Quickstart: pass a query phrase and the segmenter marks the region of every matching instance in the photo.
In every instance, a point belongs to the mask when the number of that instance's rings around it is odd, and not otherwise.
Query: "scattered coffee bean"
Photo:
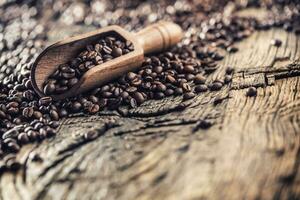
[[[194,79],[194,83],[197,84],[205,84],[206,80],[206,77],[202,76],[204,75],[198,74],[197,74]]]
[[[213,82],[210,87],[211,92],[212,91],[216,91],[220,90],[223,86],[224,85],[220,82]]]
[[[208,89],[207,85],[203,84],[195,86],[195,92],[197,93],[206,92]]]
[[[87,140],[92,140],[97,138],[98,136],[98,132],[95,130],[92,130],[88,131],[88,132],[84,134],[84,139]]]
[[[257,95],[257,89],[254,87],[249,87],[246,93],[247,96],[252,97]]]
[[[282,45],[282,41],[278,39],[275,39],[271,40],[271,45],[278,47],[280,47]]]
[[[232,76],[230,75],[225,75],[224,82],[225,83],[227,84],[231,82],[232,80]]]
[[[185,93],[183,96],[183,99],[186,100],[191,99],[195,97],[195,93],[191,92],[187,92],[189,93]]]

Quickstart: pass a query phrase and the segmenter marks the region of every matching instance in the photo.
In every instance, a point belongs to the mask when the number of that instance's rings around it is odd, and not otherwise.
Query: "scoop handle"
[[[165,21],[160,21],[147,27],[136,33],[137,35],[137,39],[140,44],[143,48],[145,54],[151,53],[158,52],[165,50],[179,42],[182,38],[183,36],[183,32],[180,26],[174,23]]]

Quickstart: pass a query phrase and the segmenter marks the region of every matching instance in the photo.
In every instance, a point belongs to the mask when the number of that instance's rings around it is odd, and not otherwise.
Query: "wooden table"
[[[136,109],[131,109],[127,117],[120,116],[117,112],[107,111],[95,116],[76,116],[64,120],[57,136],[42,143],[24,146],[18,158],[26,165],[17,173],[5,173],[0,180],[0,199],[14,200],[21,199],[172,199],[300,199],[300,174],[298,173],[300,158],[299,152],[300,114],[300,37],[277,28],[267,31],[256,32],[247,39],[237,44],[239,51],[234,54],[227,54],[216,72],[211,75],[210,79],[224,76],[226,66],[235,66],[235,71],[232,84],[223,88],[221,91],[202,94],[191,100],[183,102],[180,97],[152,101],[148,101]],[[93,127],[104,131],[101,136],[90,142],[83,141],[80,136]],[[245,97],[248,86],[258,86],[258,95],[254,97]],[[278,48],[269,44],[274,37],[282,40],[282,46]],[[204,118],[213,125],[207,129],[201,128],[201,122]]]

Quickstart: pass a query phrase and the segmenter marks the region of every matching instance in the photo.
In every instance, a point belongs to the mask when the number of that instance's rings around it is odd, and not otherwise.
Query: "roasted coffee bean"
[[[29,141],[29,139],[26,133],[24,132],[23,132],[19,134],[17,140],[18,138],[18,142],[21,144],[27,144]]]
[[[234,72],[234,68],[230,66],[229,65],[226,69],[226,74],[230,75],[231,74]]]
[[[166,91],[167,88],[164,84],[160,83],[156,85],[156,90],[160,92],[162,92]]]
[[[45,85],[44,89],[44,93],[47,95],[48,95],[52,94],[55,90],[56,88],[54,84],[53,83],[49,83]]]
[[[0,119],[5,119],[6,117],[6,116],[5,112],[4,112],[0,110]]]
[[[59,115],[57,111],[55,110],[51,110],[50,112],[50,116],[52,120],[57,121],[59,120]]]
[[[134,98],[130,98],[129,103],[130,101],[130,106],[133,108],[137,107],[137,103],[135,99]]]
[[[59,122],[55,121],[51,121],[49,124],[50,127],[55,129],[59,127]]]
[[[88,106],[87,110],[90,114],[94,114],[98,112],[100,110],[100,106],[96,104],[93,104],[93,103],[89,106]]]
[[[92,140],[97,138],[98,136],[98,132],[95,130],[91,130],[89,131],[83,135],[84,139],[87,140]]]
[[[172,83],[176,83],[176,79],[172,76],[171,75],[167,75],[167,77],[166,78],[168,82]]]
[[[168,89],[164,92],[166,96],[170,96],[174,94],[174,90],[172,89]]]
[[[246,93],[247,96],[252,97],[257,95],[257,89],[254,87],[249,87]]]
[[[34,100],[34,95],[33,91],[29,90],[26,91],[22,93],[24,94],[22,95],[26,100],[30,101]]]
[[[133,97],[136,101],[138,104],[142,104],[145,100],[143,95],[139,92],[134,92],[132,96],[133,96]]]
[[[227,52],[232,53],[234,53],[238,51],[238,48],[233,46],[230,46],[226,48]]]
[[[48,106],[51,102],[52,104],[52,97],[48,96],[44,97],[43,97],[39,99],[39,105],[44,106]]]
[[[22,113],[22,115],[26,118],[31,118],[33,116],[34,112],[34,111],[33,107],[28,107],[24,108],[24,109]]]
[[[47,136],[47,131],[43,128],[39,129],[39,131],[38,136],[40,140],[42,140],[46,138]]]
[[[14,129],[11,129],[7,131],[2,135],[2,138],[3,140],[9,138],[13,138],[17,137],[18,133],[18,130]]]
[[[211,92],[212,91],[216,91],[220,90],[223,86],[223,84],[222,83],[217,81],[218,82],[213,82],[210,87]]]
[[[74,86],[74,85],[78,83],[78,79],[76,78],[72,78],[68,81],[67,82],[67,86],[70,88]],[[45,94],[46,94],[46,93],[45,92]]]
[[[183,93],[183,89],[181,88],[176,88],[175,90],[175,94],[178,95],[184,94]]]
[[[207,85],[203,84],[195,86],[195,92],[197,93],[206,92],[208,89]]]
[[[41,112],[37,111],[36,112],[35,110],[33,114],[34,118],[39,119],[43,116]]]
[[[59,114],[60,118],[64,118],[64,117],[68,116],[68,113],[66,109],[63,108],[59,110]]]
[[[122,55],[122,49],[117,47],[115,48],[113,48],[112,51],[112,56],[114,57],[118,57]]]
[[[231,82],[232,80],[232,76],[230,75],[225,75],[224,82],[225,84],[226,82],[226,84]]]
[[[7,144],[7,146],[10,150],[14,152],[18,152],[20,149],[20,147],[17,143],[11,142]]]
[[[282,41],[278,39],[275,39],[271,40],[271,45],[278,47],[280,47],[282,45]]]
[[[197,84],[205,84],[206,80],[206,78],[202,75],[201,74],[197,74],[194,79],[194,83]]]
[[[26,133],[29,139],[29,140],[33,142],[34,141],[37,139],[37,132],[33,130],[30,130]]]
[[[154,98],[157,99],[161,99],[166,96],[165,95],[163,92],[162,92],[157,92],[154,94]]]
[[[71,108],[72,112],[76,112],[81,111],[79,110],[83,107],[82,106],[79,102],[74,101],[76,102],[73,102]]]
[[[52,128],[48,128],[46,129],[47,133],[47,137],[51,137],[55,135],[56,135],[56,131]]]
[[[184,71],[188,73],[194,73],[195,70],[193,65],[185,65],[184,67]]]
[[[187,83],[183,83],[182,86],[183,91],[186,92],[190,92],[191,90],[191,86]]]
[[[189,93],[185,93],[183,96],[183,99],[186,100],[191,99],[195,97],[195,93],[191,92],[187,92]]]

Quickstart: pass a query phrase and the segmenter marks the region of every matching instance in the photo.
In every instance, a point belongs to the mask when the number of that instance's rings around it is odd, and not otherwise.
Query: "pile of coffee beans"
[[[161,99],[173,96],[180,96],[185,100],[189,100],[202,93],[221,90],[225,84],[230,84],[234,70],[232,66],[227,67],[223,78],[219,80],[207,81],[207,77],[219,67],[218,62],[224,58],[224,52],[233,53],[239,50],[235,47],[235,42],[246,38],[256,30],[265,30],[275,26],[299,34],[300,30],[300,6],[297,0],[271,0],[261,1],[255,0],[243,1],[203,0],[197,1],[183,0],[171,1],[105,0],[101,1],[95,0],[79,2],[68,0],[57,1],[51,0],[46,1],[20,0],[2,0],[0,6],[0,171],[11,170],[16,170],[22,166],[16,158],[17,152],[28,143],[38,142],[55,135],[61,119],[69,116],[73,113],[80,113],[93,114],[106,109],[118,111],[121,115],[126,115],[129,109],[136,107],[150,99]],[[168,51],[146,57],[144,62],[139,70],[125,74],[117,79],[105,85],[78,96],[60,101],[53,101],[50,94],[58,94],[67,90],[75,84],[86,71],[96,65],[127,53],[134,49],[130,42],[111,36],[107,37],[95,44],[89,46],[69,63],[59,66],[58,71],[54,73],[44,85],[44,91],[48,96],[40,98],[33,90],[30,78],[31,65],[48,41],[46,33],[59,24],[63,25],[100,28],[112,24],[117,24],[127,29],[136,31],[160,19],[171,20],[179,24],[185,30],[185,37],[182,42]],[[268,16],[263,19],[258,19],[246,17],[239,17],[235,12],[250,7],[261,7],[268,10]],[[246,95],[250,97],[257,95],[256,88],[249,88]],[[90,139],[96,137],[97,133],[90,132],[85,134],[83,138]],[[209,128],[212,124],[201,122],[198,127]],[[279,42],[275,40],[270,43],[279,47]],[[219,99],[213,104],[217,104],[223,100]]]
[[[44,94],[49,95],[57,94],[61,94],[65,92],[75,85],[79,80],[85,72],[94,67],[108,61],[121,56],[130,52],[134,50],[133,44],[129,41],[124,41],[123,39],[112,36],[106,36],[94,45],[88,45],[85,50],[81,52],[78,56],[68,63],[60,65],[56,71],[51,75],[44,85]]]

